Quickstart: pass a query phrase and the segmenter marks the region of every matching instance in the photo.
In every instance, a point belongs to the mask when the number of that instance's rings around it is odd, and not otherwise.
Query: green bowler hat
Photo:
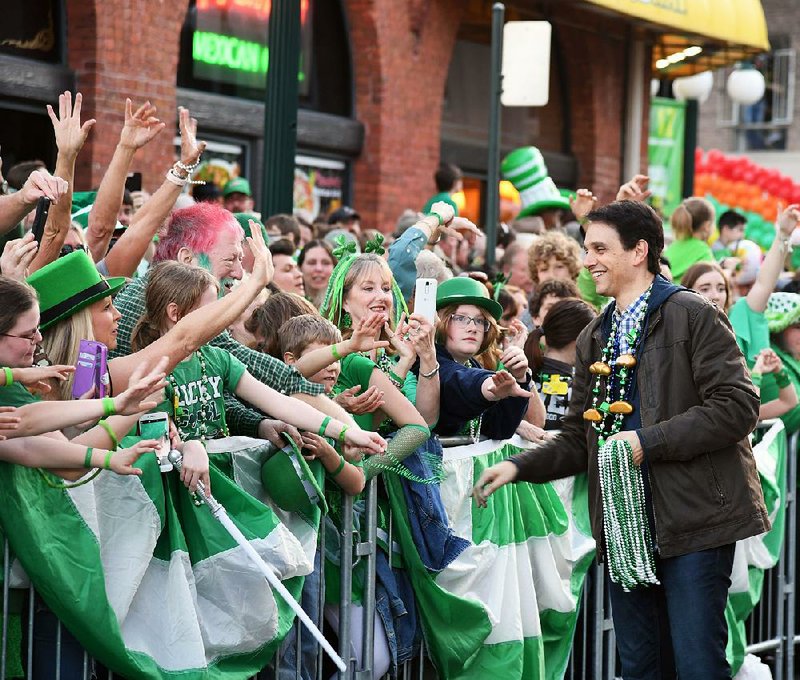
[[[769,297],[767,307],[764,313],[770,333],[779,333],[796,324],[800,323],[800,294],[784,292],[774,292]]]
[[[503,310],[502,306],[490,297],[488,290],[482,283],[469,277],[459,276],[445,281],[439,284],[437,291],[436,306],[437,310],[452,305],[474,305],[485,310],[497,320],[501,318]]]
[[[38,292],[40,313],[40,328],[45,330],[57,322],[70,316],[100,299],[113,295],[127,283],[126,277],[102,278],[90,256],[84,250],[77,250],[48,264],[32,274],[26,281]]]
[[[562,196],[549,174],[541,152],[536,147],[530,146],[516,149],[502,160],[501,169],[504,178],[512,183],[519,193],[522,206],[518,218],[536,215],[548,209],[570,209],[569,200]]]
[[[261,479],[265,490],[280,509],[289,512],[296,512],[310,517],[316,505],[323,513],[327,513],[328,508],[322,488],[296,444],[293,440],[285,436],[289,444],[285,447],[277,451],[261,466]]]

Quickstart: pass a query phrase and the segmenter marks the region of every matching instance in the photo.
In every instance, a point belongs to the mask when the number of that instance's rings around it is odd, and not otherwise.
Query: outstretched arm
[[[260,229],[253,228],[253,235],[248,241],[255,257],[253,271],[244,283],[235,287],[233,291],[209,305],[194,311],[184,317],[171,329],[155,342],[134,354],[115,358],[108,363],[114,389],[126,389],[131,374],[140,362],[153,362],[163,356],[168,357],[165,372],[170,374],[177,364],[223,331],[237,319],[264,288],[271,279],[274,271],[270,253],[266,246]]]
[[[766,309],[769,297],[774,290],[779,276],[783,270],[785,258],[788,250],[788,241],[800,220],[800,205],[792,204],[783,211],[777,220],[775,237],[760,267],[756,281],[746,296],[746,303],[751,310],[758,313],[763,313]]]
[[[129,227],[120,238],[116,246],[105,257],[105,264],[110,276],[132,276],[156,233],[169,214],[182,190],[183,186],[179,181],[188,179],[188,173],[176,164],[169,172],[173,174],[173,180],[166,179],[152,196],[135,214]],[[182,107],[179,110],[179,122],[181,138],[181,163],[186,166],[192,166],[198,161],[206,146],[205,142],[197,142],[196,138],[197,120],[190,117],[189,110]]]

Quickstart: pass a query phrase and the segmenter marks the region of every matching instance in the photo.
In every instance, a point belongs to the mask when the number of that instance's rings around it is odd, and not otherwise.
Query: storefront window
[[[3,3],[2,19],[0,23],[0,53],[31,59],[54,63],[62,61],[61,26],[63,11],[60,0],[27,0],[23,2],[11,2]]]
[[[294,202],[294,211],[301,214],[312,220],[318,216],[325,216],[342,205],[346,166],[342,161],[299,155],[295,159]]]
[[[269,63],[268,29],[273,0],[191,0],[182,31],[178,75],[178,86],[226,95],[258,100],[263,100]],[[299,0],[301,15],[301,46],[299,60],[298,83],[301,106],[339,115],[350,115],[350,67],[346,33],[339,3],[331,0]],[[325,87],[316,87],[319,82],[325,83]]]

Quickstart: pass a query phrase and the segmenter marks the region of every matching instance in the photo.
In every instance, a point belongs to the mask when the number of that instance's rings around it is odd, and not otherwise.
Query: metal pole
[[[376,557],[377,535],[377,479],[373,478],[367,484],[366,508],[367,512],[366,521],[366,540],[358,544],[358,557],[366,557],[367,578],[364,586],[363,605],[362,656],[362,667],[354,675],[365,680],[373,678],[374,660],[374,631],[376,611]]]
[[[697,144],[698,108],[698,104],[697,100],[687,99],[685,113],[684,156],[683,169],[682,196],[687,197],[692,196],[694,191],[695,159],[695,151]]]
[[[787,630],[786,643],[786,672],[785,677],[789,680],[794,679],[794,663],[796,612],[796,578],[797,502],[797,464],[796,457],[798,449],[798,434],[793,434],[787,441],[787,492],[786,513],[788,532],[785,541],[787,558],[786,579],[784,588],[787,598],[786,626]]]
[[[301,25],[300,2],[296,0],[273,0],[268,29],[268,46],[269,52],[265,99],[264,150],[262,176],[262,213],[265,217],[278,213],[291,213],[293,209],[294,164],[297,130],[298,80]]]
[[[485,229],[487,239],[485,260],[487,267],[495,266],[497,224],[499,217],[500,143],[501,117],[502,71],[503,30],[505,6],[500,2],[493,4],[492,14],[491,62],[489,135],[488,146],[487,183]]]
[[[345,493],[342,505],[342,527],[340,537],[341,550],[340,563],[341,580],[340,585],[339,632],[339,654],[347,665],[347,670],[343,672],[339,676],[341,680],[351,680],[353,672],[350,629],[351,621],[352,582],[353,558],[353,497]]]

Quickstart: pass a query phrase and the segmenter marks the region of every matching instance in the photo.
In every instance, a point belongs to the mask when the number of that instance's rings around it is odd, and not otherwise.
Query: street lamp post
[[[300,2],[296,0],[273,0],[268,27],[268,64],[265,99],[264,144],[262,179],[262,215],[267,216],[278,213],[292,213],[293,205],[294,165],[297,130],[298,79],[301,26]]]

